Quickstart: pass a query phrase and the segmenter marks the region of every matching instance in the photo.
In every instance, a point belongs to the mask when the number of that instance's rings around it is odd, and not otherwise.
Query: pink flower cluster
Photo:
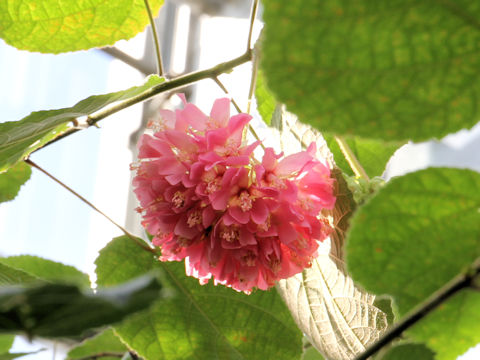
[[[140,205],[138,210],[143,216],[143,225],[150,234],[154,235],[153,245],[161,247],[162,261],[185,260],[187,274],[198,278],[203,285],[213,278],[216,285],[220,283],[240,291],[249,292],[254,288],[267,289],[280,279],[288,278],[308,267],[318,248],[318,243],[327,237],[332,228],[320,212],[324,209],[330,209],[334,206],[333,183],[329,169],[315,158],[315,144],[311,145],[308,150],[284,157],[270,148],[266,148],[261,162],[255,159],[253,151],[261,142],[245,145],[242,141],[245,127],[251,119],[251,115],[241,114],[230,117],[230,100],[225,98],[216,100],[208,117],[181,95],[185,108],[175,111],[161,110],[162,123],[153,135],[143,135],[139,143],[139,162],[134,166],[136,173],[133,183]]]

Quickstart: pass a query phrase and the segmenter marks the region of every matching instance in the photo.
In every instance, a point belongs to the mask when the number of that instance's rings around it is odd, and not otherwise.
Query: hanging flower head
[[[334,206],[333,183],[329,169],[315,158],[315,143],[304,151],[285,157],[281,154],[276,154],[272,148],[266,148],[261,162],[253,157],[253,151],[261,143],[243,144],[243,131],[252,116],[245,114],[230,116],[230,100],[225,98],[216,100],[208,117],[194,105],[187,103],[184,96],[180,94],[185,108],[174,111],[161,110],[161,121],[153,124],[154,135],[143,134],[139,142],[139,158],[133,183],[140,206],[138,210],[143,216],[143,225],[153,237],[153,245],[161,248],[161,261],[185,260],[187,274],[196,277],[203,285],[213,278],[215,284],[222,284],[247,293],[254,288],[265,290],[274,285],[275,281],[289,277],[303,270],[316,255],[318,243],[326,238],[332,229],[320,212],[324,209],[330,209]]]

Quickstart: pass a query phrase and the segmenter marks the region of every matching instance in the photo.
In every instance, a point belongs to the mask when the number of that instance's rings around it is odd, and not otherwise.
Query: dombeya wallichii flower
[[[143,134],[139,142],[139,162],[133,167],[137,170],[132,184],[141,206],[137,209],[143,216],[142,224],[153,237],[153,245],[161,247],[161,261],[185,261],[187,275],[196,277],[203,285],[213,278],[214,284],[222,284],[247,293],[256,288],[265,290],[274,285],[277,280],[287,278],[303,270],[316,255],[319,241],[323,241],[333,229],[322,215],[322,210],[333,208],[335,200],[329,168],[315,158],[316,146],[312,143],[307,150],[284,157],[267,147],[260,162],[252,155],[259,142],[247,145],[243,141],[244,129],[252,117],[247,114],[230,115],[230,100],[225,98],[216,100],[208,117],[194,105],[186,102],[184,96],[180,94],[185,108],[176,111],[160,110],[161,120],[153,125],[154,135]]]

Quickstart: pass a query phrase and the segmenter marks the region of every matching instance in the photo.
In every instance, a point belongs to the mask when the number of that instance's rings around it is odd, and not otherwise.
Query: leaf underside
[[[345,274],[342,254],[344,234],[348,226],[348,220],[355,206],[350,192],[339,170],[334,168],[332,175],[336,180],[336,193],[337,199],[335,207],[330,213],[335,229],[328,241],[321,245],[319,255],[312,263],[311,267],[292,277],[278,282],[277,288],[302,332],[306,334],[310,341],[326,358],[334,360],[352,359],[364,351],[368,345],[376,341],[388,325],[386,314],[372,304],[376,297],[356,287],[350,277]],[[287,155],[307,146],[313,141],[318,144],[318,158],[326,158],[333,163],[332,155],[318,131],[298,122],[293,114],[283,111],[274,115],[272,122],[275,127],[280,130],[280,145]]]
[[[445,135],[476,124],[480,116],[480,50],[480,2],[467,0],[449,1],[409,0],[374,1],[342,0],[305,0],[301,3],[266,0],[263,18],[265,22],[261,65],[270,88],[279,102],[283,103],[303,121],[327,132],[388,140],[422,140]]]
[[[0,123],[0,172],[4,171],[49,141],[57,137],[69,129],[69,122],[78,117],[90,115],[97,111],[114,102],[127,99],[139,94],[142,92],[165,81],[157,76],[153,75],[146,79],[145,85],[130,88],[126,90],[102,95],[91,96],[79,102],[72,107],[61,109],[34,112],[19,121],[13,121]]]
[[[458,275],[463,273],[480,255],[480,174],[469,170],[442,168],[430,168],[393,179],[362,207],[355,214],[346,244],[347,264],[352,277],[368,290],[380,294],[388,294],[393,297],[401,317]],[[455,359],[469,348],[480,342],[480,316],[478,310],[480,306],[480,293],[472,291],[462,290],[413,327],[409,333],[415,340],[424,342],[437,353],[436,358],[443,360]]]
[[[100,0],[78,1],[44,0],[9,0],[0,2],[0,36],[9,44],[19,49],[47,53],[57,53],[80,50],[110,45],[114,44],[118,40],[131,38],[143,30],[149,21],[143,0]],[[153,13],[157,14],[164,0],[149,0]]]

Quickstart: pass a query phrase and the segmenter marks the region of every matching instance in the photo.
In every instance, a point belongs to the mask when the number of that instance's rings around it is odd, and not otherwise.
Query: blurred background
[[[114,47],[56,55],[33,53],[17,50],[0,40],[0,107],[2,111],[0,122],[21,119],[33,111],[69,107],[88,96],[122,90],[142,83],[146,76],[156,71],[154,50],[150,30],[148,26],[146,30],[131,40],[118,42]],[[99,123],[100,128],[93,127],[75,134],[33,154],[32,160],[75,190],[131,232],[142,236],[139,215],[133,210],[138,206],[131,190],[131,172],[128,165],[135,160],[137,140],[148,120],[154,118],[159,108],[173,108],[179,104],[178,98],[172,94],[162,94],[147,102],[136,105],[109,117]],[[26,254],[35,255],[74,266],[90,275],[94,283],[94,262],[99,250],[114,237],[122,235],[120,231],[100,215],[35,169],[31,178],[23,187],[15,200],[0,204],[0,256]],[[169,77],[200,69],[204,69],[241,55],[245,49],[249,27],[250,1],[240,0],[166,0],[156,20],[159,32],[164,66]],[[401,148],[391,160],[384,175],[387,178],[430,166],[448,166],[480,170],[480,125],[470,130],[450,135],[442,140],[419,144],[409,144]],[[246,109],[251,65],[246,63],[220,78],[242,110]],[[214,99],[226,96],[213,81],[205,80],[181,90],[193,102],[208,114]],[[59,344],[31,343],[18,336],[13,351],[27,351],[45,347],[50,349],[21,359],[57,360],[64,359],[66,349]],[[470,352],[463,360],[480,358],[480,350],[477,346],[476,352]],[[253,36],[258,37],[262,24],[257,20]],[[259,121],[259,116],[254,113],[255,121]]]

